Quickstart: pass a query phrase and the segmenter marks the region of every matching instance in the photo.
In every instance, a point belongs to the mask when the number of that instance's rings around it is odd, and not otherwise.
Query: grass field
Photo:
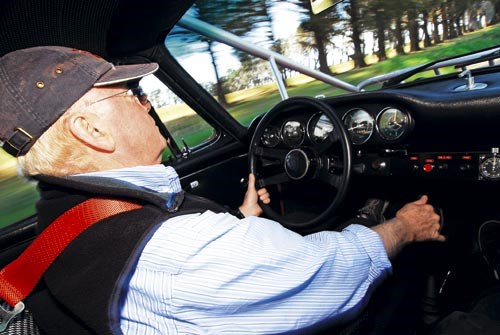
[[[448,42],[410,54],[391,57],[387,60],[362,69],[353,69],[352,64],[348,63],[332,67],[332,71],[337,74],[337,78],[355,85],[368,78],[396,70],[429,62],[434,60],[453,56],[496,45],[500,39],[500,26],[492,26],[466,35]],[[35,186],[16,176],[16,167],[15,160],[0,150],[0,228],[34,213],[34,203],[38,197]],[[246,126],[257,116],[271,109],[275,104],[281,100],[276,85],[271,84],[248,90],[230,93],[227,100],[231,102],[228,110],[240,123]],[[177,105],[157,110],[162,120],[168,124],[169,129],[175,138],[179,140],[183,138],[191,147],[202,142],[210,136],[212,131],[210,127],[188,108],[184,105]],[[327,84],[300,75],[289,80],[288,92],[290,96],[297,96],[301,95],[312,96],[322,95],[329,96],[345,93],[345,91],[333,87]],[[367,57],[368,63],[373,62],[374,57]],[[420,76],[429,74],[425,73]]]

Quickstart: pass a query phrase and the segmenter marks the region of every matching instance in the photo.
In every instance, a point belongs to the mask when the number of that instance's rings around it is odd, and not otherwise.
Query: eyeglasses
[[[89,106],[102,101],[105,100],[119,96],[135,96],[140,103],[140,104],[145,105],[149,104],[148,96],[139,85],[120,92],[100,99],[93,102],[87,105]]]

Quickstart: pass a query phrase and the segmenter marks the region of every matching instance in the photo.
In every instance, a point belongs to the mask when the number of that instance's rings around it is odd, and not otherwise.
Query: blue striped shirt
[[[148,335],[153,334],[264,334],[287,333],[306,328],[330,319],[340,319],[356,312],[366,299],[366,294],[376,281],[389,272],[391,267],[381,239],[373,230],[359,225],[352,225],[340,232],[320,232],[303,237],[282,227],[278,223],[263,218],[251,217],[240,220],[226,213],[208,212],[178,216],[167,220],[155,233],[144,249],[131,279],[121,314],[121,328],[124,334]],[[172,168],[160,165],[111,171],[96,174],[120,179],[155,190],[169,193],[179,189],[177,175]]]

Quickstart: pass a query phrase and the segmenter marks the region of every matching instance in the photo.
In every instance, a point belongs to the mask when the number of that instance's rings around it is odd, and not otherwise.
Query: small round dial
[[[378,131],[381,137],[387,140],[395,140],[401,137],[405,133],[408,128],[409,124],[409,117],[406,113],[396,108],[390,107],[385,109],[381,112],[377,118],[377,125]]]
[[[304,140],[305,136],[305,131],[304,127],[301,122],[297,121],[288,121],[283,124],[282,129],[282,134],[283,142],[291,147],[295,147],[301,145]]]
[[[274,147],[279,144],[280,140],[280,138],[279,129],[275,127],[267,127],[269,128],[265,128],[264,132],[261,137],[261,141],[265,147]]]
[[[330,119],[326,114],[322,114],[318,113],[318,114],[313,115],[309,121],[308,126],[308,132],[310,140],[314,143],[320,143],[324,141],[328,138],[329,134],[333,132],[334,128],[332,123]]]
[[[371,136],[373,132],[374,120],[372,116],[365,110],[360,108],[349,110],[344,117],[344,124],[348,132],[352,142],[355,144],[361,144],[366,142]]]
[[[479,169],[481,174],[485,179],[496,180],[500,179],[500,156],[492,156],[492,157],[485,159],[480,165],[480,169]]]

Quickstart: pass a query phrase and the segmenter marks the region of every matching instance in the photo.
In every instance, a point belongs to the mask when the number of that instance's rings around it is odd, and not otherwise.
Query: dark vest
[[[64,212],[91,197],[113,198],[131,200],[144,206],[142,208],[107,218],[92,226],[77,237],[60,255],[45,273],[41,281],[33,293],[25,301],[40,328],[49,335],[56,334],[122,334],[120,327],[120,309],[124,300],[130,278],[145,245],[159,226],[169,218],[174,216],[211,210],[215,212],[226,211],[223,207],[209,200],[184,193],[176,194],[172,208],[166,208],[166,199],[173,195],[150,192],[131,184],[106,178],[73,177],[59,178],[44,176],[38,176],[41,198],[37,205],[39,227],[42,230]]]

